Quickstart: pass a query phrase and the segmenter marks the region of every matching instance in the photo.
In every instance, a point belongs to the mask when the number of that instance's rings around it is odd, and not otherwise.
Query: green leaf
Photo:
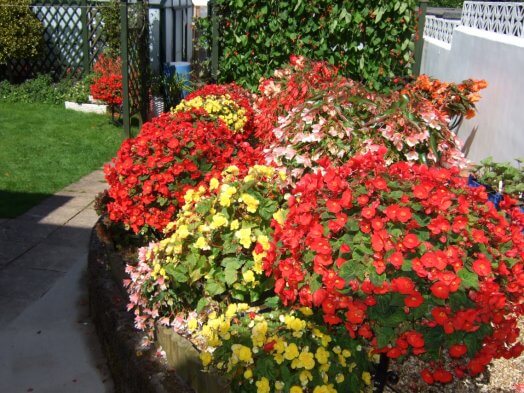
[[[228,269],[232,269],[237,270],[241,268],[244,264],[246,262],[236,257],[227,257],[222,260],[221,265],[222,266],[227,270]]]
[[[166,272],[178,282],[183,283],[187,282],[189,277],[188,278],[187,270],[185,266],[181,264],[175,266],[172,264],[168,264],[164,267],[166,271]]]
[[[277,296],[273,296],[268,298],[264,301],[264,305],[269,308],[271,309],[275,309],[279,306],[280,302],[280,298]]]
[[[478,289],[479,285],[478,277],[476,273],[472,272],[465,268],[460,269],[457,274],[461,279],[461,286],[460,284],[461,289]]]
[[[458,291],[451,294],[450,295],[449,299],[451,307],[453,311],[457,311],[471,306],[473,302],[471,301],[463,291]]]
[[[227,285],[231,285],[237,281],[238,277],[238,270],[237,270],[234,268],[229,267],[224,270],[225,277],[225,281]]]
[[[205,291],[211,296],[215,296],[223,293],[227,290],[226,289],[225,285],[221,282],[213,280],[208,280],[205,286]]]
[[[378,348],[383,348],[385,347],[392,342],[396,335],[395,334],[395,330],[391,327],[382,326],[378,326],[375,330],[377,341]]]
[[[322,285],[321,277],[317,274],[315,273],[311,276],[310,283],[310,289],[312,293],[313,293],[319,289]]]
[[[196,312],[200,312],[206,307],[208,303],[208,299],[204,297],[202,298],[200,298],[197,304],[196,308]]]
[[[211,208],[212,204],[212,200],[210,199],[203,199],[199,201],[195,208],[196,212],[202,215],[203,215],[209,212]]]
[[[347,281],[349,281],[356,278],[363,281],[366,271],[366,267],[362,264],[355,260],[350,260],[342,265],[339,272],[340,277]]]
[[[381,7],[381,8],[378,9],[376,13],[375,23],[381,22],[380,21],[386,10],[386,9]]]

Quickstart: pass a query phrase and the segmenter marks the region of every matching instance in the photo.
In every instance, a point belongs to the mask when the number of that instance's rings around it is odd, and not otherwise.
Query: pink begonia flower
[[[419,142],[419,140],[416,135],[411,135],[405,138],[405,140],[406,144],[410,147],[412,147],[416,146]]]
[[[297,163],[306,167],[311,167],[312,165],[310,158],[306,157],[303,155],[297,155],[295,158],[295,159]]]
[[[409,161],[417,161],[419,158],[419,154],[415,151],[412,150],[407,153],[406,154],[406,159]]]
[[[435,155],[432,151],[429,151],[427,155],[427,159],[432,161],[435,162],[437,161],[437,157]]]
[[[310,114],[306,114],[308,115],[303,115],[302,120],[307,124],[312,124],[314,119],[314,117]]]

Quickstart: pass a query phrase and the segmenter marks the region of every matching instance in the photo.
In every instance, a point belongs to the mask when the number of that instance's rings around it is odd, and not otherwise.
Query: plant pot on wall
[[[189,94],[190,68],[190,63],[186,62],[172,62],[164,65],[165,82],[165,93],[167,100],[167,104],[170,108],[176,106],[180,101],[182,99]]]
[[[164,112],[165,106],[164,100],[163,96],[152,96],[150,102],[150,112],[152,115],[152,117],[156,117],[160,115]]]

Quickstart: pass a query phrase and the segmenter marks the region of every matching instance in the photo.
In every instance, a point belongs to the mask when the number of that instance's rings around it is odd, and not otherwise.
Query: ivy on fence
[[[280,67],[288,61],[291,54],[303,55],[315,59],[325,59],[338,66],[352,78],[364,81],[373,89],[380,89],[388,85],[391,78],[397,75],[410,75],[410,65],[413,60],[413,40],[416,24],[416,0],[399,1],[381,0],[358,0],[334,2],[327,0],[304,1],[300,0],[283,1],[277,0],[214,0],[211,5],[218,24],[219,42],[218,80],[222,82],[234,80],[252,89],[256,87],[261,76],[267,76],[271,70]],[[211,17],[201,22],[203,33],[201,45],[211,47],[212,27]]]

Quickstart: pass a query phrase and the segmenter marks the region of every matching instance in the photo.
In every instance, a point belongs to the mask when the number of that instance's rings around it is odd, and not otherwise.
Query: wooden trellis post
[[[121,26],[120,43],[121,49],[122,71],[122,96],[123,100],[122,105],[123,131],[123,138],[129,138],[131,134],[130,131],[130,108],[129,85],[129,70],[128,47],[128,5],[127,0],[121,0],[120,5],[120,20]]]

